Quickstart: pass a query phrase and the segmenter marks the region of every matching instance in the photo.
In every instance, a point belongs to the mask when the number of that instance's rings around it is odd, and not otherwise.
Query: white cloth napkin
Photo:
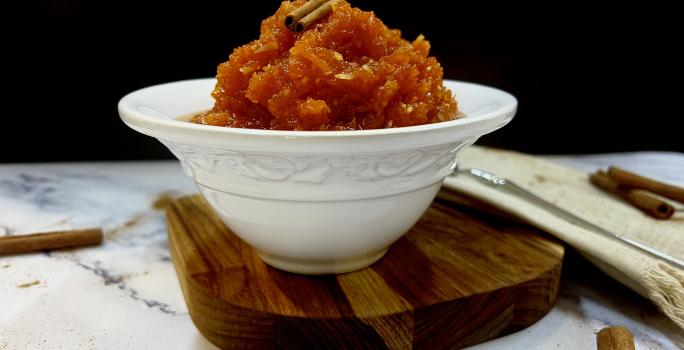
[[[684,260],[684,216],[679,213],[669,220],[654,219],[621,200],[594,187],[588,180],[588,174],[572,170],[529,155],[515,152],[473,146],[462,154],[459,168],[477,168],[491,172],[580,217],[612,232],[619,233],[678,258]],[[521,197],[485,184],[469,176],[456,176],[446,178],[444,185],[451,189],[483,201],[515,216],[555,236],[575,248],[604,272],[653,302],[676,324],[684,330],[684,271],[658,260],[627,245],[571,223]]]

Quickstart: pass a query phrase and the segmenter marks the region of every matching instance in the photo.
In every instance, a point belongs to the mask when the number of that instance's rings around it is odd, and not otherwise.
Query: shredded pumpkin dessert
[[[443,86],[443,71],[436,59],[428,56],[430,45],[421,34],[413,43],[403,40],[399,30],[387,28],[373,13],[354,8],[344,0],[333,2],[331,12],[308,29],[298,33],[289,30],[284,23],[286,15],[307,2],[305,0],[283,1],[276,13],[262,22],[260,38],[233,51],[228,61],[219,65],[217,73],[217,83],[212,94],[216,102],[212,109],[193,118],[195,123],[229,127],[280,130],[352,130],[400,127],[447,121],[457,118],[457,105],[451,92]]]

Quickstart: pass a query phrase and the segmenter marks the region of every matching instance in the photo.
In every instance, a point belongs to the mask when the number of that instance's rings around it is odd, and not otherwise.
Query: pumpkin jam
[[[443,86],[443,71],[436,59],[428,56],[430,45],[422,35],[411,43],[403,39],[399,30],[389,29],[372,13],[353,8],[344,0],[336,2],[331,13],[309,29],[300,33],[291,32],[284,25],[284,17],[297,7],[304,5],[305,0],[283,1],[276,13],[262,22],[260,38],[233,51],[228,61],[219,65],[217,75],[217,84],[212,94],[216,103],[210,111],[195,116],[192,121],[196,123],[230,127],[279,130],[351,130],[399,127],[447,121],[457,118],[457,105],[451,92]]]

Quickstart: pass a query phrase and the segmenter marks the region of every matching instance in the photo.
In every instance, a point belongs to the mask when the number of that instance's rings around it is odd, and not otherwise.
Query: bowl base
[[[287,258],[278,257],[266,254],[262,252],[257,253],[260,258],[267,264],[278,269],[290,272],[304,274],[340,274],[355,271],[366,267],[378,261],[387,252],[387,248],[378,252],[362,255],[354,258],[341,260],[315,261],[311,261]]]

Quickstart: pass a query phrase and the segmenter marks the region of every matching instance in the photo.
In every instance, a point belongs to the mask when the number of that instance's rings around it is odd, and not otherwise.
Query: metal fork
[[[625,236],[621,234],[609,231],[569,212],[543,199],[510,181],[483,170],[474,168],[472,169],[455,169],[449,176],[467,175],[493,187],[500,189],[523,198],[528,201],[549,211],[577,226],[582,227],[627,244],[653,257],[660,259],[684,270],[684,261],[659,250]]]

